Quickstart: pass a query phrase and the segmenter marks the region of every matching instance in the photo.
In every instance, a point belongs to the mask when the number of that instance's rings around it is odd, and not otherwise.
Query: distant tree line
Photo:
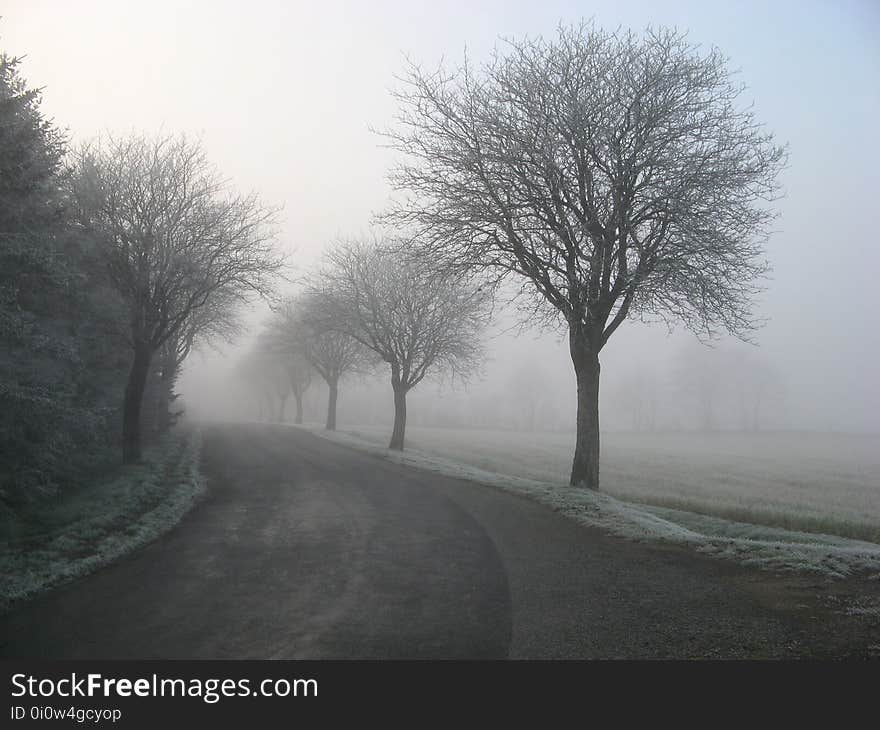
[[[755,346],[727,342],[711,348],[685,342],[675,348],[664,349],[663,357],[650,362],[616,356],[602,392],[603,430],[649,433],[675,431],[728,432],[757,432],[787,427],[790,404],[784,380]],[[545,341],[529,341],[528,346],[497,353],[486,366],[488,377],[475,388],[446,380],[438,370],[408,397],[407,425],[428,427],[570,433],[577,403],[571,398],[572,378],[561,361],[551,365],[543,356]],[[339,390],[339,428],[357,429],[363,425],[371,430],[393,425],[392,391],[381,367],[367,368],[355,373]],[[315,372],[301,398],[301,408],[295,408],[294,391],[290,391],[284,418],[289,422],[325,423],[330,390]],[[276,412],[262,405],[251,384],[231,392],[225,416],[272,420]]]

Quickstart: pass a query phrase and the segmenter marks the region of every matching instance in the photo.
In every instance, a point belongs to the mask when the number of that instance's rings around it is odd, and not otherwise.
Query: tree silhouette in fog
[[[613,333],[629,317],[680,321],[708,338],[723,330],[745,338],[756,324],[751,302],[766,267],[762,247],[775,214],[770,203],[778,194],[777,178],[787,154],[740,101],[742,88],[734,80],[720,51],[693,46],[680,31],[608,32],[588,23],[561,27],[555,39],[506,40],[486,64],[426,70],[410,64],[396,93],[400,113],[385,138],[402,156],[390,179],[402,195],[383,219],[415,232],[413,246],[427,260],[516,282],[536,318],[566,328],[577,382],[577,436],[570,483],[595,488],[599,486],[599,354]]]

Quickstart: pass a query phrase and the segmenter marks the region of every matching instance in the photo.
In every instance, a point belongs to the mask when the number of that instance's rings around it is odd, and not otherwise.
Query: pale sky
[[[593,16],[603,27],[669,25],[690,30],[693,41],[719,47],[740,70],[758,117],[791,149],[777,234],[767,248],[774,272],[761,312],[771,320],[758,337],[763,351],[784,374],[793,399],[792,426],[880,432],[880,333],[876,304],[880,256],[873,214],[880,190],[877,132],[880,114],[880,2],[780,2],[464,2],[165,2],[0,0],[0,49],[26,58],[21,69],[31,85],[44,87],[44,110],[79,140],[103,131],[183,131],[201,136],[213,161],[241,188],[257,190],[267,202],[284,206],[283,241],[305,269],[335,234],[364,230],[388,197],[385,174],[391,158],[369,128],[387,124],[395,108],[388,92],[405,54],[427,64],[460,59],[464,49],[479,60],[501,35],[551,34],[558,23]],[[667,358],[684,336],[634,326],[615,335],[605,354],[604,372],[635,357]],[[568,370],[565,353],[556,348],[547,354]]]

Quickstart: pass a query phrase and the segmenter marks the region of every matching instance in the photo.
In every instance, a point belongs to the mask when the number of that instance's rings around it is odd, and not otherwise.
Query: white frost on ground
[[[194,431],[183,437],[170,435],[158,446],[147,451],[141,464],[124,468],[120,476],[85,489],[54,508],[56,512],[47,518],[56,524],[50,527],[32,527],[0,546],[0,609],[91,572],[150,542],[176,525],[204,493],[205,486],[199,467],[201,435]]]
[[[620,500],[719,517],[726,520],[784,528],[789,530],[836,535],[880,544],[880,435],[777,432],[611,432],[602,433],[602,491]],[[567,483],[575,437],[571,432],[531,432],[409,426],[407,447],[486,471],[545,482]],[[360,424],[343,430],[384,447],[388,442],[387,427]]]
[[[623,501],[606,494],[553,482],[546,482],[495,473],[416,450],[396,452],[353,434],[309,428],[316,435],[397,463],[490,486],[534,499],[582,523],[632,540],[660,540],[690,546],[702,552],[774,571],[807,571],[838,578],[856,574],[865,574],[880,580],[880,545],[831,535],[789,531],[784,529],[733,521],[674,509]]]

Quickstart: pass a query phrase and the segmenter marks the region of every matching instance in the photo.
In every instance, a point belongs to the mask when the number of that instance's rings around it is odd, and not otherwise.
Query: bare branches
[[[527,294],[545,304],[535,309],[584,331],[592,347],[599,350],[627,316],[655,316],[678,320],[709,337],[721,328],[745,338],[755,322],[750,303],[767,268],[761,251],[775,214],[770,204],[779,194],[777,178],[787,154],[739,103],[742,87],[734,82],[719,51],[702,52],[677,31],[607,32],[586,24],[561,28],[557,39],[510,40],[479,70],[466,61],[459,69],[428,71],[410,65],[395,96],[401,104],[396,125],[385,134],[388,144],[403,155],[390,180],[403,195],[383,219],[413,229],[426,255],[451,267],[476,268],[525,278]]]
[[[444,372],[466,380],[482,360],[480,336],[488,317],[488,296],[484,290],[470,286],[460,273],[441,270],[434,263],[405,255],[406,242],[381,240],[374,236],[370,239],[340,241],[326,254],[324,264],[317,273],[313,296],[319,297],[321,312],[316,314],[324,328],[344,334],[362,344],[389,365],[394,399],[394,425],[389,448],[402,450],[404,446],[406,418],[406,394],[431,372]]]
[[[406,257],[396,247],[383,247],[376,239],[341,241],[329,252],[317,278],[326,324],[355,339],[374,352],[391,367],[393,384],[405,390],[412,389],[431,371],[444,371],[465,380],[481,360],[482,352],[479,336],[486,322],[488,299],[483,292],[466,284],[461,278]]]
[[[208,161],[202,146],[182,136],[151,138],[135,136],[97,142],[78,151],[73,160],[74,176],[73,197],[81,222],[98,234],[110,279],[132,309],[133,338],[156,348],[181,329],[190,318],[214,298],[243,301],[249,294],[268,295],[283,262],[272,246],[276,211],[261,204],[255,195],[236,194]]]
[[[269,330],[277,348],[292,355],[301,355],[330,386],[334,385],[346,374],[363,372],[370,369],[373,359],[366,348],[357,340],[333,327],[327,319],[327,303],[320,292],[312,291],[284,302],[270,325]]]

